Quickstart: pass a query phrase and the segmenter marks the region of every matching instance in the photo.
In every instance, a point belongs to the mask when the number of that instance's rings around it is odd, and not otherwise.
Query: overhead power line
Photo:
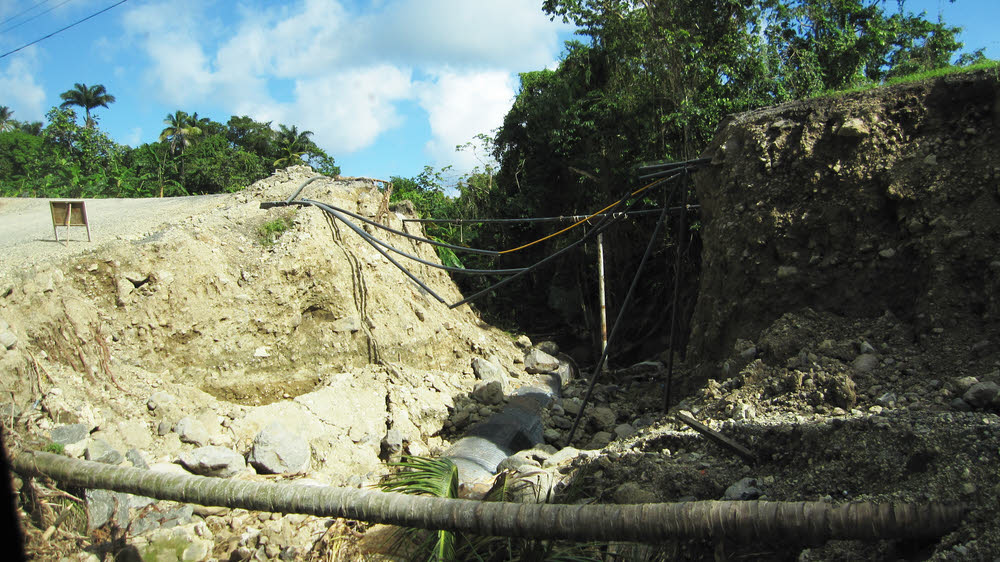
[[[63,1],[37,14],[11,26],[4,29],[0,30],[0,33],[5,33],[27,23],[36,19],[72,1],[73,0],[63,0]]]
[[[36,40],[4,53],[0,55],[0,59],[17,52],[32,45],[36,44],[55,35],[106,12],[128,1],[129,0],[120,0],[120,1],[99,11],[94,13],[49,34]]]
[[[0,22],[0,26],[7,23],[29,12],[35,8],[48,1],[49,0],[41,0],[28,8],[21,11],[7,18]]]

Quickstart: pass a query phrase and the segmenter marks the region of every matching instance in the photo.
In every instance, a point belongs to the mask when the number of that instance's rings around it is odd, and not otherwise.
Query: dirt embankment
[[[679,407],[750,448],[757,462],[747,463],[663,414],[663,364],[654,360],[609,374],[597,385],[575,446],[594,450],[550,449],[528,456],[557,477],[556,501],[588,503],[739,499],[962,503],[970,513],[952,533],[919,541],[832,541],[824,545],[733,541],[668,541],[651,548],[617,545],[604,549],[624,558],[818,560],[992,560],[1000,555],[1000,472],[1000,198],[1000,86],[994,73],[980,73],[771,108],[728,119],[708,151],[713,164],[696,175],[704,229],[702,278],[688,355],[675,377],[685,382]],[[436,453],[503,402],[475,398],[474,358],[501,366],[506,391],[529,380],[511,337],[483,324],[467,307],[452,311],[440,306],[352,233],[330,223],[317,209],[259,209],[259,201],[285,199],[311,172],[293,168],[236,195],[222,196],[211,209],[105,243],[63,261],[40,264],[0,279],[0,338],[14,337],[13,345],[0,347],[0,381],[12,399],[3,408],[19,446],[44,447],[64,423],[84,425],[90,442],[101,440],[159,466],[195,449],[189,417],[206,427],[207,441],[245,456],[259,430],[276,420],[294,424],[309,439],[307,477],[325,484],[367,485],[385,471],[378,458],[393,429],[410,453]],[[351,537],[364,528],[288,515],[202,512],[192,515],[193,531],[215,557],[327,557],[332,536]],[[368,185],[321,182],[305,195],[375,217],[382,195]],[[580,407],[586,383],[578,380],[543,416],[546,440],[560,446]],[[292,224],[273,248],[260,245],[257,227],[281,216]],[[443,273],[416,265],[413,270],[449,301],[459,293]],[[393,244],[433,261],[432,251],[392,237]],[[32,514],[36,540],[54,515]],[[88,540],[55,535],[78,548],[99,542],[100,529]],[[563,458],[556,467],[536,455]],[[74,445],[69,454],[90,454]]]

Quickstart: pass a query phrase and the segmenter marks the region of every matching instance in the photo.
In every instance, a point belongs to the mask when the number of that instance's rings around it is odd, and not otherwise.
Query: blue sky
[[[0,60],[0,105],[10,106],[18,120],[44,120],[44,112],[60,103],[59,94],[77,83],[104,84],[118,102],[95,111],[101,125],[116,141],[134,146],[157,139],[165,115],[179,109],[224,122],[232,115],[245,115],[314,131],[313,139],[337,160],[344,174],[380,177],[417,175],[425,164],[468,170],[479,163],[471,152],[455,153],[455,147],[499,126],[516,93],[518,72],[554,67],[573,30],[541,13],[541,0],[309,0],[278,1],[174,0],[130,0],[104,14]],[[12,50],[113,4],[119,0],[0,0],[0,54]],[[967,51],[985,46],[987,56],[1000,60],[1000,0],[907,0],[906,10],[944,16],[946,23],[962,26]]]

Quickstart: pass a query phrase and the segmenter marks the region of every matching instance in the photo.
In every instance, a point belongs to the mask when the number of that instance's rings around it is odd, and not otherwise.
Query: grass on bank
[[[264,223],[258,229],[259,240],[262,246],[267,247],[273,246],[281,235],[292,226],[292,220],[288,217],[281,217]]]
[[[1000,79],[1000,61],[994,60],[988,60],[967,66],[949,66],[905,75],[892,78],[883,83],[868,83],[840,90],[830,90],[817,93],[808,99],[813,99],[835,97],[872,90],[877,88],[917,82],[955,74],[969,73],[986,70],[992,70]]]

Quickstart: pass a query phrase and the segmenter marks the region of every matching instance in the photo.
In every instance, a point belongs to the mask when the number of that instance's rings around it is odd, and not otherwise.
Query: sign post
[[[50,208],[53,224],[54,233],[56,241],[59,241],[57,228],[60,226],[66,227],[66,241],[63,243],[68,245],[69,235],[69,227],[74,226],[84,226],[87,230],[88,242],[92,241],[86,210],[85,202],[81,200],[73,200],[71,201],[50,201]]]

